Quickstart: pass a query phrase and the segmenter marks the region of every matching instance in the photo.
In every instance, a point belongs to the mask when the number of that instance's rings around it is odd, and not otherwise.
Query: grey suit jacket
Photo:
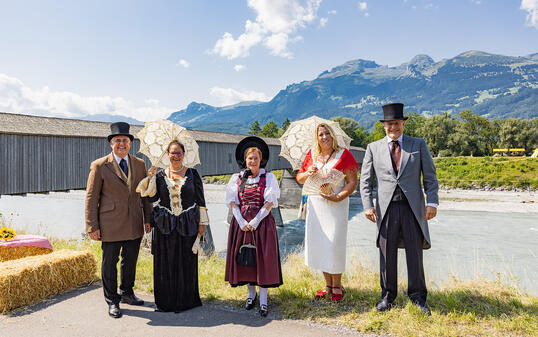
[[[432,203],[438,204],[438,183],[436,175],[436,169],[428,147],[423,139],[403,135],[400,168],[397,176],[392,166],[391,158],[386,138],[369,144],[363,160],[360,181],[360,191],[364,209],[376,208],[377,214],[378,238],[382,219],[385,215],[395,189],[399,185],[406,197],[417,221],[421,228],[424,237],[423,248],[427,249],[431,247],[428,224],[425,218],[425,203]],[[377,197],[375,207],[372,193],[375,185],[377,181]],[[426,196],[426,202],[424,198],[424,192]]]

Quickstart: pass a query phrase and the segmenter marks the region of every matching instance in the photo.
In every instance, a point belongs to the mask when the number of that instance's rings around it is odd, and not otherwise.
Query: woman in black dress
[[[208,219],[201,178],[196,170],[183,166],[184,146],[178,141],[172,141],[169,145],[167,150],[171,165],[165,169],[158,169],[154,166],[148,170],[148,177],[139,184],[138,189],[142,196],[146,196],[151,202],[155,202],[151,219],[152,231],[152,253],[154,257],[154,294],[157,311],[178,312],[201,305],[198,283],[198,262],[197,255],[193,251],[193,246],[198,236],[203,235]]]

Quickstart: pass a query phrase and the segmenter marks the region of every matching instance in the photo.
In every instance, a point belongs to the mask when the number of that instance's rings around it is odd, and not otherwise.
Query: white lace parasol
[[[153,165],[164,168],[168,167],[170,163],[166,151],[169,144],[172,140],[177,140],[183,144],[185,148],[185,152],[183,161],[183,165],[191,168],[200,163],[199,154],[199,148],[197,143],[188,130],[168,120],[157,120],[159,121],[146,122],[144,128],[135,135],[140,139],[140,148],[139,152],[145,154],[150,160]]]
[[[319,124],[324,123],[330,126],[333,130],[339,146],[343,148],[349,148],[352,139],[343,131],[338,123],[333,121],[321,118],[316,116],[313,116],[306,119],[292,122],[284,134],[280,137],[281,149],[280,155],[288,160],[295,171],[300,168],[305,157],[314,144],[316,137],[316,128]]]

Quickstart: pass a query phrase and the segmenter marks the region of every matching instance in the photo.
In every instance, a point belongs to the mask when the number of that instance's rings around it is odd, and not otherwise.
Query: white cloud
[[[66,117],[74,118],[88,115],[101,114],[110,114],[127,116],[143,121],[153,120],[165,118],[178,109],[163,107],[158,100],[150,98],[145,100],[141,105],[121,97],[99,96],[82,96],[73,92],[63,91],[53,91],[48,87],[44,87],[40,89],[34,89],[27,86],[20,80],[0,73],[0,111],[14,113],[30,114],[47,116]]]
[[[265,94],[266,93],[251,91],[239,91],[231,88],[214,87],[210,89],[210,95],[216,98],[220,101],[220,106],[225,106],[235,104],[242,101],[269,101],[270,97]]]
[[[212,51],[214,53],[227,58],[232,59],[249,56],[251,48],[261,43],[270,50],[273,55],[290,58],[294,56],[288,49],[288,44],[296,40],[294,36],[298,29],[305,28],[307,24],[315,20],[320,4],[322,0],[248,0],[248,6],[254,10],[257,15],[255,21],[247,20],[245,24],[245,31],[236,40],[230,32],[224,33],[221,39],[217,41]]]
[[[424,8],[424,9],[428,9],[433,8],[433,3],[429,3],[425,5]]]
[[[237,72],[244,70],[246,68],[245,65],[238,64],[234,66],[234,70]]]
[[[358,6],[361,12],[363,12],[365,17],[369,16],[369,14],[367,10],[368,10],[367,7],[367,3],[365,2],[360,2],[359,0],[358,5]]]
[[[326,17],[322,17],[324,18],[320,18],[320,26],[323,27],[327,24],[328,20],[328,18]]]
[[[534,26],[537,30],[538,28],[538,0],[522,0],[521,2],[521,6],[520,8],[526,11],[527,11],[526,20],[527,25],[532,26]]]
[[[328,11],[328,14],[331,15],[336,15],[337,13],[337,11],[335,10],[332,10]]]
[[[184,59],[180,59],[178,62],[178,65],[185,67],[183,68],[188,68],[190,67],[190,63]]]

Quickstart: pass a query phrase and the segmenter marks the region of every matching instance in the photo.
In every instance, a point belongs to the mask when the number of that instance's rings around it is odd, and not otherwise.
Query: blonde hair
[[[259,154],[260,160],[263,158],[261,150],[256,147],[249,147],[245,153],[245,161],[249,154],[256,151]]]
[[[332,138],[332,148],[336,153],[340,148],[340,147],[336,138],[334,131],[328,124],[324,123],[321,123],[316,126],[315,133],[314,138],[315,136],[315,142],[316,146],[314,147],[315,149],[316,154],[320,154],[321,152],[321,148],[318,141],[318,136],[319,128],[322,127],[329,131],[330,134]]]

